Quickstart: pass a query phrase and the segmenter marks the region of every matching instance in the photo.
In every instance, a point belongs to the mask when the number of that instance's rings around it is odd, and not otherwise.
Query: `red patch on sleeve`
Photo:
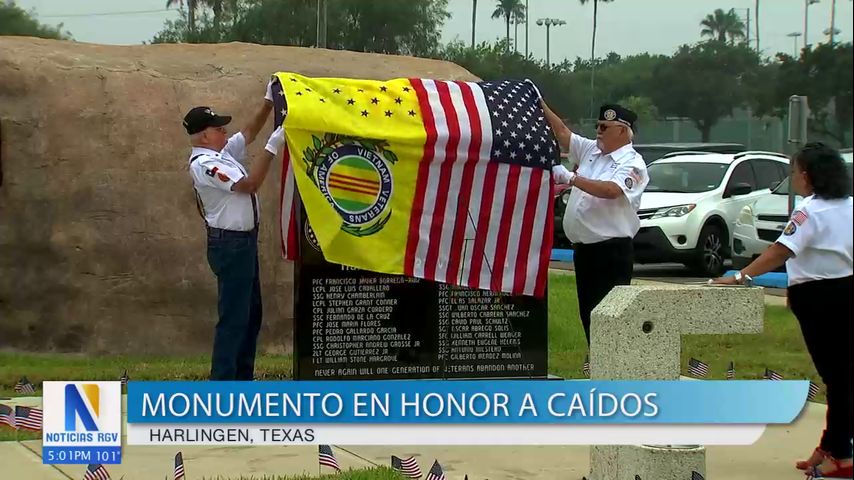
[[[219,172],[215,174],[217,175],[217,177],[223,182],[228,182],[232,180],[226,175],[223,173]]]

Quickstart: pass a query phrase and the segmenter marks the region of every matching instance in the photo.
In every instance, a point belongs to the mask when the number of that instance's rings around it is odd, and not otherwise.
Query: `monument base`
[[[705,448],[701,446],[648,446],[592,446],[590,457],[591,465],[590,480],[638,480],[683,480],[692,478],[692,472],[697,472],[705,477]]]

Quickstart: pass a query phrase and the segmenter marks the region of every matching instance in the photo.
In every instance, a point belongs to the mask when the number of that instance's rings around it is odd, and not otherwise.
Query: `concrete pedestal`
[[[615,288],[592,313],[590,364],[592,380],[677,380],[680,376],[681,336],[687,334],[703,334],[760,333],[763,327],[764,295],[761,288],[686,286],[623,286]],[[690,479],[692,470],[705,475],[705,449],[700,446],[591,446],[589,480],[635,480],[635,474],[643,480]]]

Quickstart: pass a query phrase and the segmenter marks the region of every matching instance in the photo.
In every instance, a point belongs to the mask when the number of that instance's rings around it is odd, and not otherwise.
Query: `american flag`
[[[692,471],[692,473],[691,480],[704,480],[704,476],[698,472],[694,471]]]
[[[35,394],[35,387],[26,377],[22,377],[15,385],[14,390],[16,393],[27,394]]]
[[[178,452],[175,457],[174,480],[183,480],[185,477],[184,463],[183,461],[182,452]]]
[[[393,455],[391,458],[391,467],[407,478],[418,479],[422,477],[422,472],[415,458],[411,456],[407,458],[403,459]]]
[[[583,364],[582,371],[585,377],[589,378],[590,376],[590,368],[589,355],[585,357],[585,360]]]
[[[0,403],[0,424],[5,424],[12,428],[15,428],[15,423],[14,410],[10,407],[6,405]]]
[[[726,374],[726,378],[727,380],[731,380],[735,378],[735,372],[734,363],[735,362],[731,361],[727,370]]]
[[[696,377],[706,377],[709,372],[709,365],[703,362],[692,357],[689,361],[689,373]]]
[[[810,401],[814,400],[816,396],[819,392],[820,391],[820,387],[816,384],[811,381],[810,380],[809,387],[809,388],[807,400]]]
[[[129,376],[128,375],[127,370],[124,370],[123,374],[121,375],[120,380],[122,386],[126,386],[129,380]]]
[[[110,480],[110,476],[105,467],[101,464],[88,464],[86,472],[84,476],[84,480]]]
[[[42,429],[43,411],[40,409],[32,407],[16,406],[15,409],[15,423],[19,429],[22,429],[34,431],[39,431]]]
[[[322,466],[327,466],[333,468],[337,471],[340,471],[340,468],[331,448],[329,445],[319,445],[319,464]]]
[[[404,267],[405,275],[467,286],[517,294],[542,296],[545,290],[552,237],[540,232],[550,232],[553,228],[551,167],[560,154],[539,105],[539,96],[534,86],[526,82],[453,82],[412,79],[412,83],[418,97],[427,133],[427,141],[420,169],[410,225]],[[522,232],[537,232],[533,236]]]
[[[536,88],[529,81],[465,82],[410,79],[408,89],[416,96],[427,137],[418,167],[417,181],[406,239],[402,273],[406,276],[508,293],[542,296],[545,292],[552,239],[553,213],[551,169],[560,152],[544,117]],[[292,161],[286,156],[283,161],[281,199],[281,241],[285,258],[296,259],[297,237],[294,175]],[[273,85],[276,122],[285,110],[279,85]],[[385,116],[396,114],[389,109]]]
[[[447,480],[442,468],[438,461],[439,460],[434,460],[434,463],[431,468],[427,475],[426,480]]]
[[[297,202],[297,187],[295,183],[293,165],[291,161],[288,147],[283,147],[282,169],[280,187],[280,222],[279,226],[281,234],[280,238],[282,254],[286,260],[295,261],[298,256],[298,232],[296,216]],[[285,95],[281,83],[274,80],[270,88],[274,99],[274,127],[282,125],[287,113],[287,105]]]
[[[796,210],[793,214],[792,217],[792,221],[798,225],[802,225],[808,219],[808,215],[804,212],[800,210]]]
[[[774,371],[767,368],[766,369],[764,374],[764,378],[768,380],[774,380],[776,381],[783,380],[783,377],[778,373]]]

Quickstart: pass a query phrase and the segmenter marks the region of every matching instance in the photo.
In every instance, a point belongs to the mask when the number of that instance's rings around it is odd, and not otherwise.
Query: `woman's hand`
[[[729,276],[727,277],[721,277],[714,279],[710,280],[710,284],[721,285],[739,285],[739,283],[734,276]]]

